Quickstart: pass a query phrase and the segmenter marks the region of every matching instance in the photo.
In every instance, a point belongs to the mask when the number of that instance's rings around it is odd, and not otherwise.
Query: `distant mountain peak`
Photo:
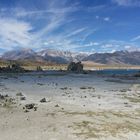
[[[76,61],[74,62],[81,61],[91,61],[95,63],[106,64],[125,64],[136,65],[140,65],[140,51],[118,51],[111,53],[94,53],[90,54],[84,53],[78,52],[80,53],[68,51],[63,51],[51,49],[47,49],[36,52],[31,49],[27,49],[21,48],[23,49],[19,49],[10,51],[7,52],[2,55],[1,59],[8,60],[26,60],[51,62],[62,64],[71,62],[72,61]]]

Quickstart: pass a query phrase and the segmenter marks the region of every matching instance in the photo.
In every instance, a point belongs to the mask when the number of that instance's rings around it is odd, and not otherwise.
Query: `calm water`
[[[120,69],[116,70],[118,69],[113,70],[115,69],[110,69],[106,70],[98,70],[88,73],[92,75],[93,74],[94,76],[94,74],[109,75],[115,75],[113,74],[118,75],[132,75],[140,72],[140,70],[136,69],[130,70]],[[22,73],[1,73],[0,75],[42,75],[42,73],[45,77],[45,75],[52,76],[50,75],[55,76],[61,76],[69,74],[72,74],[65,71],[61,72],[63,71],[58,71],[50,70],[48,71],[40,72],[36,72]],[[77,72],[76,75],[79,75]]]
[[[130,75],[135,74],[139,72],[140,72],[140,70],[136,69],[131,70],[133,69],[129,70],[119,69],[118,70],[110,69],[108,70],[103,70],[95,71],[99,74],[104,74],[111,75],[115,74],[122,75]]]

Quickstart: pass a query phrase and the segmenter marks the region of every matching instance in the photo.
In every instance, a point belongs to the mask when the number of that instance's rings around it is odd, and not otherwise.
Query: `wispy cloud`
[[[89,47],[100,45],[100,43],[98,42],[91,42],[89,43],[84,45],[84,46]]]
[[[31,25],[25,22],[16,20],[14,19],[10,19],[2,18],[4,19],[0,19],[0,48],[5,49],[9,49],[19,47],[21,46],[30,47],[30,44],[33,38],[32,34],[30,34],[30,32],[32,29]]]
[[[45,40],[49,40],[48,43],[48,47],[50,44],[55,46],[60,45],[60,40],[62,49],[64,45],[69,44],[70,46],[70,42],[74,42],[70,38],[63,41],[66,36],[63,32],[61,33],[59,41],[58,42],[58,38],[53,32],[58,29],[63,25],[72,20],[68,19],[67,18],[68,14],[69,14],[76,11],[78,7],[72,6],[64,6],[64,3],[59,2],[55,3],[54,1],[50,1],[47,6],[46,9],[42,10],[28,10],[21,8],[17,7],[13,9],[4,9],[0,11],[2,11],[0,15],[1,16],[7,17],[0,20],[0,27],[1,25],[0,32],[0,37],[1,37],[0,42],[0,46],[1,50],[2,48],[6,50],[11,49],[17,47],[24,47],[39,48],[43,47],[42,45],[44,41]],[[33,27],[35,29],[37,28],[33,26],[31,21],[26,20],[26,18],[37,18],[38,22],[40,19],[38,18],[42,17],[43,15],[45,19],[44,21],[45,23],[43,27],[39,30],[32,32]],[[68,34],[67,38],[75,35],[85,30],[85,28],[81,28],[74,31],[69,30],[70,33]],[[54,43],[50,42],[50,38],[53,38]],[[10,18],[7,14],[9,10],[10,10]],[[53,44],[56,43],[58,44]]]
[[[110,21],[110,17],[106,17],[105,16],[104,21]]]
[[[74,36],[86,30],[86,28],[84,26],[83,28],[77,29],[73,31],[67,35],[65,36],[68,37]]]
[[[140,5],[140,1],[138,0],[112,0],[112,1],[120,6],[124,6],[135,7],[139,7]]]
[[[97,15],[94,17],[98,20],[106,21],[107,22],[111,20],[111,18],[109,17],[102,17]]]
[[[135,41],[140,40],[140,35],[138,36],[137,36],[131,39],[131,41]]]
[[[65,50],[80,50],[89,51],[94,50],[99,51],[105,51],[118,50],[122,48],[125,49],[124,45],[129,46],[136,46],[127,42],[113,41],[115,42],[107,41],[116,36],[118,37],[120,34],[118,33],[119,27],[113,28],[114,21],[122,21],[114,16],[113,17],[113,13],[110,14],[112,4],[108,3],[106,4],[103,0],[103,3],[97,4],[94,2],[87,6],[85,2],[79,0],[78,2],[73,3],[67,0],[43,0],[36,2],[39,3],[43,3],[43,7],[39,6],[32,2],[29,8],[28,3],[26,3],[26,7],[17,4],[13,7],[8,7],[0,8],[0,49],[4,50],[14,49],[12,48],[22,47],[35,49],[48,48],[53,48]],[[109,0],[118,5],[125,6],[132,6],[139,5],[139,0],[133,0],[133,4],[131,0]],[[139,36],[132,39],[131,41],[135,41],[139,39]],[[121,7],[115,5],[116,9],[114,11],[118,12],[117,9]],[[104,42],[102,41],[106,38],[109,38]],[[129,24],[134,25],[127,21],[125,21]],[[125,40],[124,34],[122,37]],[[138,22],[135,22],[135,26]],[[115,34],[117,30],[117,35]],[[123,29],[125,29],[126,25],[125,26]]]

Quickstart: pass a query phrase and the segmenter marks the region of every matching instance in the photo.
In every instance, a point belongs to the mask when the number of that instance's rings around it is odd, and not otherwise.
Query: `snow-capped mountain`
[[[123,64],[136,65],[140,65],[140,51],[135,51],[131,52],[127,51],[117,51],[113,53],[93,53],[95,54],[80,53],[68,51],[64,51],[48,49],[43,50],[39,52],[34,52],[33,50],[29,49],[19,49],[21,50],[17,50],[9,51],[7,52],[2,55],[1,59],[8,60],[30,60],[34,61],[51,62],[55,63],[62,64],[68,63],[72,61],[91,61],[96,63],[105,64]]]

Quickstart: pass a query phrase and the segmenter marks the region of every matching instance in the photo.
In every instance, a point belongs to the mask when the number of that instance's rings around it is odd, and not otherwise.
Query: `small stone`
[[[23,111],[26,113],[30,111],[28,110]]]
[[[7,95],[6,93],[5,97],[9,97],[8,93]]]
[[[129,103],[125,102],[123,103],[126,105]]]
[[[55,107],[59,107],[58,103],[56,106],[55,104]]]
[[[102,96],[98,96],[98,99],[102,98],[100,97]]]
[[[35,105],[34,110],[35,111],[37,111],[37,107]]]
[[[20,100],[26,100],[26,97],[20,97]]]
[[[22,96],[24,95],[20,92],[15,95],[17,96]]]
[[[25,107],[27,109],[33,109],[35,105],[34,103],[30,104],[26,104]]]
[[[46,98],[44,98],[39,101],[42,103],[46,102]]]

